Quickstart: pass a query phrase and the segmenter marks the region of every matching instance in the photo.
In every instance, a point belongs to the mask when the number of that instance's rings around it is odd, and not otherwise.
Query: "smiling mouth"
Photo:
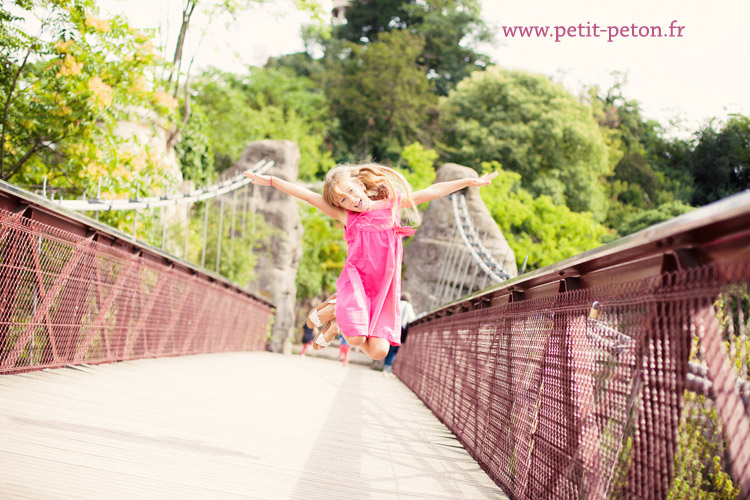
[[[355,206],[355,208],[360,208],[362,204],[362,200],[360,200]]]

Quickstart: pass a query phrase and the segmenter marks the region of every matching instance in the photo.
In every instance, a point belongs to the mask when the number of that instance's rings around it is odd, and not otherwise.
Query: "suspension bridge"
[[[475,230],[459,194],[453,198],[456,238],[468,251],[443,256],[446,270],[433,294],[440,303],[413,323],[394,367],[399,382],[362,367],[265,352],[273,306],[212,271],[165,251],[162,245],[151,245],[74,212],[171,206],[181,198],[112,202],[78,200],[66,206],[3,183],[0,187],[0,374],[0,484],[0,498],[624,498],[750,498],[750,388],[747,365],[750,354],[750,193],[743,193],[554,265],[509,279]],[[247,189],[239,178],[182,198],[185,205]]]

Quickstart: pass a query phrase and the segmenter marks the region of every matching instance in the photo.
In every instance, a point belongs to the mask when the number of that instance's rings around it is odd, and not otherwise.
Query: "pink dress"
[[[344,235],[349,248],[344,267],[336,285],[337,293],[335,313],[339,329],[346,336],[361,336],[385,338],[392,345],[400,345],[400,315],[399,304],[401,292],[402,237],[412,235],[415,230],[410,227],[402,227],[393,221],[391,203],[375,202],[382,207],[363,213],[349,212]]]

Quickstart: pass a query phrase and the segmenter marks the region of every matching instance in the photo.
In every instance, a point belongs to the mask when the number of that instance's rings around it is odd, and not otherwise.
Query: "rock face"
[[[281,352],[285,341],[294,335],[296,291],[295,277],[302,254],[303,227],[299,217],[297,199],[283,193],[273,188],[254,186],[255,212],[264,217],[267,223],[275,229],[266,246],[258,251],[258,263],[256,267],[256,279],[247,286],[251,292],[273,303],[276,307],[275,320],[271,334],[270,347],[274,352]],[[235,175],[253,166],[262,159],[275,161],[275,165],[266,173],[291,182],[296,182],[300,157],[299,149],[295,142],[285,141],[264,140],[249,144],[243,152],[240,159],[232,168],[230,174]]]
[[[426,312],[443,303],[450,302],[449,298],[439,298],[436,304],[434,295],[441,277],[450,284],[455,284],[455,299],[466,294],[474,272],[474,266],[470,261],[469,252],[456,236],[454,240],[455,217],[450,198],[446,197],[431,202],[423,217],[422,223],[411,242],[406,245],[404,252],[404,271],[402,290],[410,292],[416,314]],[[516,277],[517,271],[514,254],[481,198],[478,187],[471,187],[463,190],[471,219],[476,230],[484,240],[484,246],[511,277]],[[468,177],[479,176],[473,169],[455,164],[448,163],[440,167],[437,172],[436,183]],[[475,279],[474,289],[480,289],[484,283],[487,288],[495,283],[490,280],[484,280],[484,275],[480,272]],[[458,288],[463,281],[465,288],[463,293],[459,294]],[[455,256],[450,260],[446,260],[451,253]],[[465,268],[459,265],[463,261]],[[468,270],[461,274],[462,269]]]

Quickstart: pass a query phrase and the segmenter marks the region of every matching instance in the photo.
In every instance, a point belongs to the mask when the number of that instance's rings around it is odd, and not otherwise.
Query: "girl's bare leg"
[[[390,344],[386,339],[374,337],[354,336],[350,337],[342,333],[347,342],[352,346],[356,347],[359,346],[363,352],[368,355],[371,359],[376,360],[384,359],[389,351]]]

